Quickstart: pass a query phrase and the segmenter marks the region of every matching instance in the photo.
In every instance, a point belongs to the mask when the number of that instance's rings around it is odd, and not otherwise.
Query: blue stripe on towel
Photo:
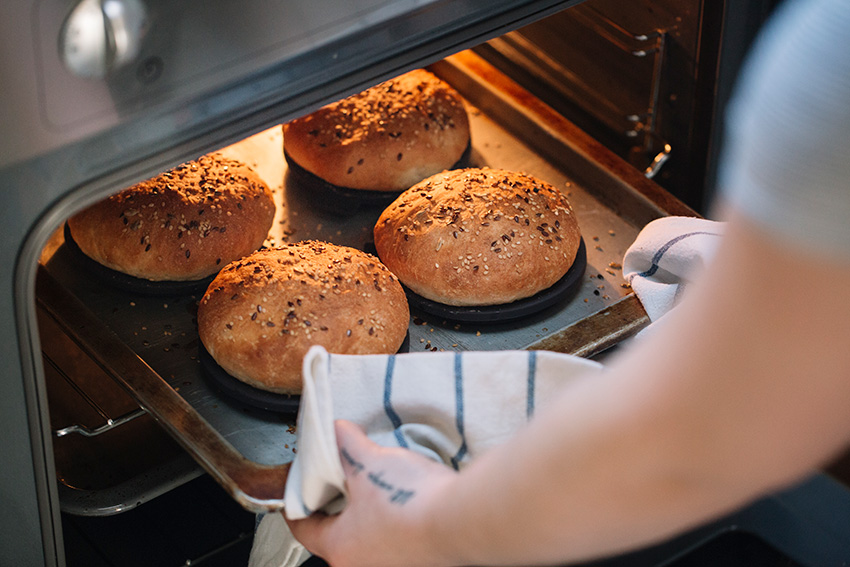
[[[467,451],[467,447],[464,430],[464,419],[463,386],[462,359],[461,353],[455,353],[454,362],[455,386],[456,410],[456,426],[461,438],[461,445],[455,456],[451,458],[451,464],[455,470],[458,470],[460,461],[466,456]]]
[[[655,274],[659,267],[659,263],[666,252],[674,245],[683,239],[698,235],[703,235],[720,236],[720,234],[706,231],[697,231],[693,232],[687,233],[678,236],[668,241],[656,251],[651,261],[651,267],[647,270],[632,276],[635,277],[649,277]]]
[[[527,418],[531,418],[533,416],[535,408],[535,391],[536,369],[536,351],[528,351],[528,364],[527,387]]]
[[[383,400],[385,412],[390,420],[394,428],[394,434],[400,447],[408,448],[408,444],[400,430],[402,423],[401,419],[392,406],[391,401],[393,374],[395,359],[395,355],[390,355],[388,358],[385,376],[384,396]]]

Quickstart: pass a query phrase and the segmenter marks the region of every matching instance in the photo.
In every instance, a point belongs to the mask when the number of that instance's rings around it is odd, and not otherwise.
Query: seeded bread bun
[[[428,176],[453,167],[463,156],[470,142],[469,122],[462,98],[453,88],[429,72],[419,68],[320,109],[313,113],[284,125],[284,151],[288,161],[327,182],[340,188],[379,191],[400,192]]]
[[[301,389],[301,363],[309,347],[315,344],[324,346],[329,352],[341,354],[389,354],[397,352],[408,332],[409,312],[405,294],[396,277],[374,256],[352,248],[314,241],[306,241],[259,251],[224,268],[211,283],[200,303],[197,316],[200,339],[214,360],[231,375],[256,388],[279,393],[299,393]]]
[[[188,281],[202,279],[213,274],[230,262],[251,253],[262,245],[273,222],[275,206],[270,189],[248,166],[217,154],[210,154],[180,166],[122,191],[80,212],[67,221],[74,241],[85,254],[106,267],[139,278],[156,281]]]
[[[566,197],[549,184],[525,174],[503,170],[471,168],[440,173],[424,180],[403,193],[381,214],[374,228],[374,241],[380,259],[413,292],[432,301],[454,306],[501,305],[531,296],[550,287],[565,275],[576,257],[581,237],[574,213]]]

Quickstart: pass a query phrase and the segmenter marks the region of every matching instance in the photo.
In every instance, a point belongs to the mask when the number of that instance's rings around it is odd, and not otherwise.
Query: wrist
[[[457,487],[462,481],[461,475],[453,471],[448,471],[432,484],[427,493],[420,501],[416,515],[416,531],[421,538],[422,548],[429,554],[428,565],[452,566],[473,564],[470,560],[470,544],[469,531],[463,527],[470,523],[466,516]]]

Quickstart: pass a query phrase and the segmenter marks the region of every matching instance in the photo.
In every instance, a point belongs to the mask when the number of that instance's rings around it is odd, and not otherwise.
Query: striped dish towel
[[[725,228],[725,223],[692,217],[671,216],[658,219],[647,224],[624,255],[623,273],[653,323],[675,306],[690,281],[694,280],[713,255]]]
[[[602,368],[598,363],[574,356],[544,351],[427,352],[392,355],[334,355],[315,345],[305,356],[303,370],[304,384],[298,418],[297,453],[290,469],[285,492],[286,515],[294,519],[303,518],[318,510],[333,513],[343,509],[346,496],[343,471],[339,458],[333,426],[334,419],[345,419],[361,425],[373,441],[383,446],[402,446],[458,469],[485,451],[510,437],[556,392],[580,376],[600,373]],[[251,555],[250,567],[288,567],[298,565],[309,557],[289,533],[280,514],[266,514],[259,523]]]

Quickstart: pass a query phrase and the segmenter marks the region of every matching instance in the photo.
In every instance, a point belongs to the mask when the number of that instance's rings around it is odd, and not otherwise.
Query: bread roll
[[[139,278],[156,281],[193,281],[212,275],[228,263],[254,251],[262,245],[273,222],[275,206],[270,189],[248,166],[217,154],[210,154],[180,166],[122,191],[80,212],[67,221],[74,241],[85,254],[108,268]]]
[[[210,284],[199,305],[198,322],[200,339],[214,360],[231,375],[254,387],[278,393],[299,393],[301,389],[301,363],[309,347],[315,344],[324,346],[329,352],[343,354],[388,354],[397,352],[407,334],[409,323],[408,304],[403,290],[396,277],[372,255],[352,248],[314,241],[306,241],[273,249],[264,249],[225,267]]]
[[[426,177],[454,166],[461,158],[470,142],[469,122],[462,99],[456,91],[431,73],[421,69],[410,72],[320,109],[313,113],[284,125],[284,150],[288,160],[330,184],[347,189],[400,192]]]
[[[412,291],[423,297],[446,305],[461,306],[501,305],[531,296],[551,286],[564,276],[575,259],[581,238],[579,227],[570,204],[563,194],[549,184],[525,174],[503,170],[471,168],[440,173],[423,181],[401,194],[380,216],[374,229],[375,246],[380,259]]]

